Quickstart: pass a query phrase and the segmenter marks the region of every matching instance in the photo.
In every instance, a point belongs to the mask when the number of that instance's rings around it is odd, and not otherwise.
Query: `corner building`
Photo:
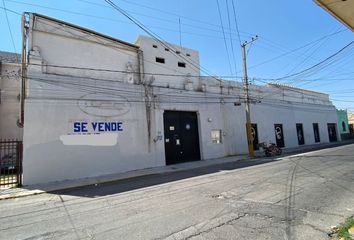
[[[26,94],[24,110],[24,147],[23,180],[25,185],[99,176],[190,161],[210,159],[248,153],[245,125],[244,96],[242,83],[211,77],[200,76],[199,57],[198,51],[140,36],[135,44],[127,43],[75,25],[37,14],[30,14],[29,19],[26,72]],[[285,148],[293,148],[302,145],[316,144],[340,140],[337,128],[337,113],[327,94],[274,84],[269,84],[264,86],[250,85],[251,99],[255,100],[251,107],[251,116],[253,127],[254,145],[257,150],[257,143],[267,141],[275,142]]]

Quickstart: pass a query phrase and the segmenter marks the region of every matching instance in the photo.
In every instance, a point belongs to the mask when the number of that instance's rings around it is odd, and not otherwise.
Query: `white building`
[[[0,117],[0,139],[4,140],[7,139],[16,140],[14,139],[21,140],[22,138],[22,128],[19,127],[20,100],[19,95],[20,97],[21,81],[21,55],[14,53],[0,51]]]
[[[28,41],[28,54],[24,127],[24,146],[23,181],[25,185],[97,176],[159,166],[181,162],[216,158],[247,153],[247,144],[245,128],[245,116],[242,84],[210,77],[201,77],[199,69],[199,56],[197,51],[167,43],[159,42],[147,37],[139,37],[136,44],[127,43],[74,25],[36,14],[30,14]],[[251,105],[251,118],[254,125],[255,142],[272,141],[286,148],[296,147],[303,144],[311,144],[329,142],[329,131],[332,135],[331,140],[335,140],[337,116],[335,109],[326,94],[278,85],[270,84],[266,86],[251,86],[251,98],[259,102]]]

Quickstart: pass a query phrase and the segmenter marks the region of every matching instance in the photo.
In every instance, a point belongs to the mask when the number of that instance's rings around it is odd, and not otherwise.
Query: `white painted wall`
[[[146,74],[143,80],[145,85],[139,84],[139,74],[94,71],[90,72],[71,68],[68,72],[61,69],[30,65],[28,69],[28,94],[25,105],[24,154],[24,184],[31,184],[89,177],[165,165],[163,113],[168,110],[197,112],[199,128],[201,159],[209,159],[247,153],[244,104],[235,107],[234,103],[242,103],[244,98],[242,84],[208,77],[194,78],[193,87],[186,90],[186,78],[182,76],[170,78],[159,76],[148,86],[152,75]],[[259,104],[251,104],[252,122],[258,124],[259,141],[275,141],[274,124],[279,123],[283,124],[286,148],[297,147],[296,123],[303,123],[306,144],[314,144],[312,123],[319,123],[321,142],[328,142],[327,123],[336,123],[336,113],[328,95],[276,85],[267,86],[251,86],[252,99],[259,100]],[[72,27],[67,27],[47,19],[37,19],[31,33],[29,62],[38,64],[47,63],[72,66],[123,69],[129,62],[134,66],[139,66],[137,49],[130,46],[123,51],[111,51],[112,47],[124,48],[124,44],[99,37],[101,41],[110,41],[110,47],[92,42],[96,36]],[[157,43],[147,37],[140,37],[137,43],[143,51],[145,72],[176,74],[182,70],[176,67],[178,60]],[[123,131],[109,135],[78,135],[72,131],[74,121],[94,122],[99,121],[118,121],[123,123]],[[223,134],[221,144],[214,144],[211,140],[212,129],[221,129]],[[199,61],[198,52],[184,48],[178,48],[184,54],[188,52],[195,62]],[[156,65],[155,56],[164,56],[167,68]],[[199,70],[186,67],[183,71],[198,76]],[[58,26],[55,31],[45,28],[49,24]],[[80,39],[73,39],[71,35],[81,35]],[[129,77],[133,76],[134,81],[126,81]],[[82,39],[82,35],[88,36],[89,40]],[[157,49],[151,46],[157,44]]]
[[[144,71],[146,74],[146,78],[150,79],[152,76],[154,79],[152,86],[158,86],[184,89],[186,84],[188,83],[192,84],[192,89],[197,89],[199,86],[199,77],[200,73],[199,64],[199,55],[198,51],[176,45],[169,43],[160,43],[151,38],[143,36],[139,36],[136,43],[143,52],[144,66]],[[165,59],[165,63],[160,63],[156,62],[156,56]],[[186,67],[178,67],[178,62],[184,62]],[[190,77],[170,76],[171,75],[188,75],[189,73]],[[149,73],[158,73],[164,75],[153,75]]]
[[[139,73],[138,48],[70,26],[48,19],[32,15],[29,39],[29,59],[27,88],[27,96],[25,104],[24,151],[24,171],[23,176],[25,184],[33,184],[68,179],[81,178],[119,172],[124,172],[135,169],[163,165],[157,162],[148,146],[147,122],[145,115],[145,105],[141,100],[145,95],[143,87],[132,84],[139,81]],[[85,121],[89,122],[98,121],[118,121],[123,123],[123,131],[116,133],[116,144],[108,143],[102,146],[102,142],[96,142],[96,146],[86,146],[76,139],[77,145],[66,145],[61,139],[76,138],[73,134],[73,121]],[[108,69],[113,71],[90,71],[83,68]],[[86,141],[93,141],[96,136],[92,135],[87,137]],[[69,66],[74,68],[59,68],[53,66]],[[108,136],[104,141],[108,141],[113,136]],[[44,65],[55,65],[49,67]]]
[[[139,72],[138,49],[136,46],[122,43],[118,40],[111,39],[76,27],[47,19],[39,16],[31,15],[31,22],[32,26],[29,32],[29,44],[32,57],[30,63],[32,67],[38,67],[39,64],[48,65],[41,70],[48,74],[58,74],[88,78],[96,78],[126,82],[138,81],[139,76],[133,72]],[[128,71],[133,74],[127,74],[121,71]],[[94,69],[106,70],[106,69],[111,71],[98,71]],[[63,66],[62,68],[57,66]]]
[[[17,122],[19,118],[20,108],[20,102],[18,97],[20,93],[20,86],[21,82],[20,73],[20,65],[14,63],[0,62],[0,67],[1,71],[0,76],[0,89],[1,93],[0,114],[0,139],[15,139],[22,140],[22,128],[18,127]]]

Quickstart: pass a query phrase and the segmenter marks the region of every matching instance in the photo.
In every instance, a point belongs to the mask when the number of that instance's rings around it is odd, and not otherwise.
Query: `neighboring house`
[[[350,112],[348,112],[348,118],[349,130],[351,135],[354,136],[354,113]]]
[[[0,117],[0,140],[8,139],[9,140],[15,140],[13,139],[22,140],[22,128],[20,128],[18,124],[20,111],[20,100],[19,96],[21,87],[21,55],[15,53],[0,51]]]
[[[347,110],[341,110],[337,109],[336,112],[337,112],[338,120],[339,133],[340,133],[342,139],[346,139],[349,138],[349,133],[350,133],[348,121],[348,117]]]
[[[24,132],[24,152],[23,181],[24,185],[111,174],[190,161],[219,158],[248,152],[245,126],[244,93],[242,83],[224,80],[210,76],[200,76],[199,53],[195,50],[157,41],[148,37],[140,36],[135,44],[127,43],[75,25],[37,14],[31,14],[29,26],[29,37],[26,89]],[[253,144],[257,148],[259,142],[270,141],[287,148],[339,140],[336,111],[327,94],[276,84],[269,84],[264,86],[250,85]]]

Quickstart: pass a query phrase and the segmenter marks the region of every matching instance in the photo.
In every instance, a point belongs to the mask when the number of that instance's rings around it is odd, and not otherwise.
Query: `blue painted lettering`
[[[100,132],[104,131],[104,123],[103,122],[99,122],[98,125],[98,131]]]
[[[81,131],[84,132],[88,132],[87,127],[87,122],[82,122],[81,125]]]
[[[92,122],[92,125],[93,131],[96,131],[97,125],[99,123],[95,122]]]
[[[107,122],[105,124],[105,131],[111,131],[111,123]]]
[[[73,129],[74,133],[80,133],[86,132],[94,133],[103,132],[112,132],[123,131],[123,123],[121,122],[89,122],[91,123],[85,122],[74,122],[73,125]]]
[[[111,125],[111,131],[117,131],[117,126],[115,122],[112,122]]]
[[[117,128],[118,131],[123,131],[122,122],[117,122],[118,127]]]
[[[80,132],[80,123],[78,122],[74,122],[74,132]]]

